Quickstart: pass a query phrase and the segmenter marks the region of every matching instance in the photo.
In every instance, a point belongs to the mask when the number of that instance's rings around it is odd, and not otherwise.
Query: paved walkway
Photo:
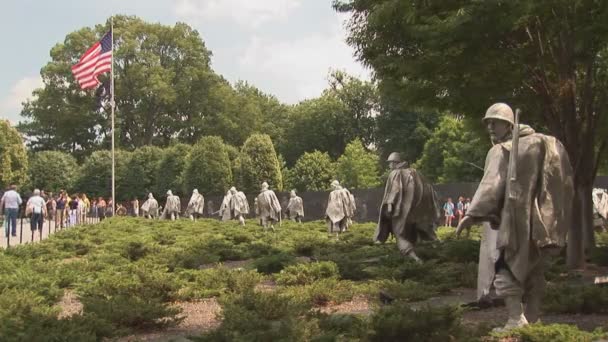
[[[48,238],[50,234],[54,234],[56,231],[60,231],[62,229],[70,229],[68,228],[55,227],[55,221],[45,220],[44,221],[41,238],[39,231],[35,231],[32,241],[32,233],[29,218],[18,218],[17,223],[16,236],[6,236],[3,223],[0,229],[0,248],[5,248],[10,245],[11,246],[28,243],[35,242]],[[98,218],[88,217],[82,224],[94,224],[99,222]]]

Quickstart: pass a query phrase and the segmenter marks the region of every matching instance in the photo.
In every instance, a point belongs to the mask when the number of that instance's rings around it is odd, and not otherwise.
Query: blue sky
[[[358,77],[369,78],[370,73],[354,59],[352,49],[345,44],[344,16],[335,13],[331,7],[331,0],[100,0],[3,0],[0,15],[0,28],[4,38],[2,62],[0,66],[0,117],[16,122],[20,120],[21,102],[31,96],[31,91],[42,84],[39,75],[40,68],[49,61],[49,51],[56,44],[63,41],[66,34],[83,27],[102,23],[113,14],[136,15],[147,21],[171,25],[179,21],[187,23],[199,31],[207,46],[213,52],[212,67],[230,81],[246,80],[264,91],[276,95],[282,102],[293,103],[319,95],[327,83],[327,75],[331,69],[342,69]]]

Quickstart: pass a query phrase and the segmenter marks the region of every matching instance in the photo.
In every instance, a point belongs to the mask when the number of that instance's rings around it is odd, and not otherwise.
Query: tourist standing
[[[5,234],[8,236],[8,231],[11,230],[11,236],[16,237],[17,218],[19,207],[23,202],[20,194],[16,191],[17,189],[16,185],[12,184],[14,185],[10,185],[9,190],[5,192],[0,200],[0,209],[4,208],[5,219],[8,223]]]

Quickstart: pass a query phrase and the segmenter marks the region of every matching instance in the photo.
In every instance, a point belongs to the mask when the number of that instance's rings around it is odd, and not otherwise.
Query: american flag
[[[72,72],[79,83],[82,89],[88,89],[93,88],[101,82],[97,78],[97,76],[111,70],[112,60],[112,35],[110,31],[104,35],[101,40],[90,47],[80,59],[79,62],[72,67]]]

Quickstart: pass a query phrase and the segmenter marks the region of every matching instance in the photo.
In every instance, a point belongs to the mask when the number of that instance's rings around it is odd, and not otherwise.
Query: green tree
[[[450,115],[446,115],[424,146],[423,154],[414,166],[431,182],[439,183],[462,182],[472,182],[479,181],[483,175],[483,167],[486,153],[490,144],[488,139],[483,139],[467,128],[463,121]]]
[[[215,136],[202,137],[193,147],[187,160],[184,172],[184,183],[188,192],[195,188],[199,190],[202,194],[217,195],[224,194],[228,188],[232,185],[232,174],[229,156],[223,140],[219,137]]]
[[[296,188],[299,191],[320,191],[329,189],[331,181],[335,176],[335,164],[326,152],[313,151],[315,152],[305,152],[298,160],[293,168],[289,172],[292,186]]]
[[[120,195],[130,199],[136,197],[142,199],[155,188],[158,181],[159,171],[159,165],[163,155],[163,150],[157,147],[151,146],[144,146],[134,150],[131,154],[131,157],[128,162],[121,175],[121,181],[120,185],[123,191]]]
[[[56,151],[41,151],[31,155],[28,172],[29,178],[29,183],[32,188],[36,188],[47,191],[57,192],[62,189],[73,190],[78,175],[79,167],[74,157],[64,152]]]
[[[4,189],[12,184],[20,186],[24,184],[27,180],[28,159],[23,139],[17,130],[11,126],[7,120],[0,120],[0,188]]]
[[[147,23],[135,17],[114,16],[114,46],[117,129],[118,146],[129,149],[147,145],[167,145],[173,137],[179,136],[181,140],[194,142],[202,135],[207,114],[219,105],[224,94],[216,91],[218,87],[231,87],[210,69],[211,52],[207,49],[198,32],[184,23],[167,26],[156,23]],[[22,114],[28,121],[20,125],[20,129],[32,137],[31,144],[34,149],[58,149],[69,152],[86,153],[98,147],[101,137],[105,146],[108,147],[110,130],[108,111],[96,111],[95,99],[90,92],[80,90],[72,75],[70,68],[90,46],[109,30],[109,19],[105,25],[98,25],[93,28],[84,28],[68,34],[63,42],[56,45],[50,50],[51,60],[40,71],[45,86],[34,91],[35,99],[25,104]],[[99,78],[106,81],[107,74]]]
[[[378,187],[380,184],[380,179],[378,169],[379,162],[378,157],[375,153],[366,150],[362,143],[359,139],[355,139],[347,145],[344,153],[337,161],[336,174],[342,185],[348,188],[355,189],[364,189]]]
[[[241,153],[241,173],[244,191],[251,192],[255,192],[259,191],[260,187],[263,182],[267,182],[271,188],[280,191],[284,188],[282,180],[281,167],[276,153],[270,137],[264,134],[253,134],[247,139],[242,148]]]
[[[159,162],[156,178],[156,183],[154,187],[154,193],[158,195],[165,194],[167,190],[171,189],[176,194],[183,197],[187,194],[184,182],[184,172],[192,147],[189,145],[178,143],[166,148],[162,152],[162,156]]]
[[[103,150],[94,152],[84,160],[76,183],[75,190],[87,194],[90,198],[103,196],[105,198],[111,197],[111,190],[112,160],[111,151]],[[115,155],[115,169],[116,201],[124,201],[129,199],[126,194],[128,190],[124,188],[122,178],[126,171],[131,156],[130,152],[116,150]]]
[[[358,138],[367,144],[375,142],[376,123],[373,117],[379,113],[377,88],[371,82],[365,82],[341,72],[335,72],[330,75],[329,86],[323,93],[321,97],[303,101],[294,106],[289,114],[289,124],[284,134],[286,143],[280,145],[279,152],[284,156],[288,166],[293,166],[299,157],[305,152],[311,152],[315,150],[326,152],[333,158],[338,158],[344,151],[347,144],[354,139]]]
[[[548,130],[564,143],[575,171],[574,181],[576,197],[573,203],[574,224],[569,234],[569,266],[579,267],[584,263],[583,246],[590,247],[594,244],[591,191],[599,162],[608,145],[608,116],[603,109],[608,105],[608,9],[605,2],[580,0],[536,1],[449,1],[439,2],[376,0],[335,0],[334,5],[337,10],[351,13],[348,42],[356,48],[358,58],[373,68],[377,79],[400,84],[402,97],[414,105],[478,116],[493,102],[504,101],[523,109],[525,121],[542,121]]]

